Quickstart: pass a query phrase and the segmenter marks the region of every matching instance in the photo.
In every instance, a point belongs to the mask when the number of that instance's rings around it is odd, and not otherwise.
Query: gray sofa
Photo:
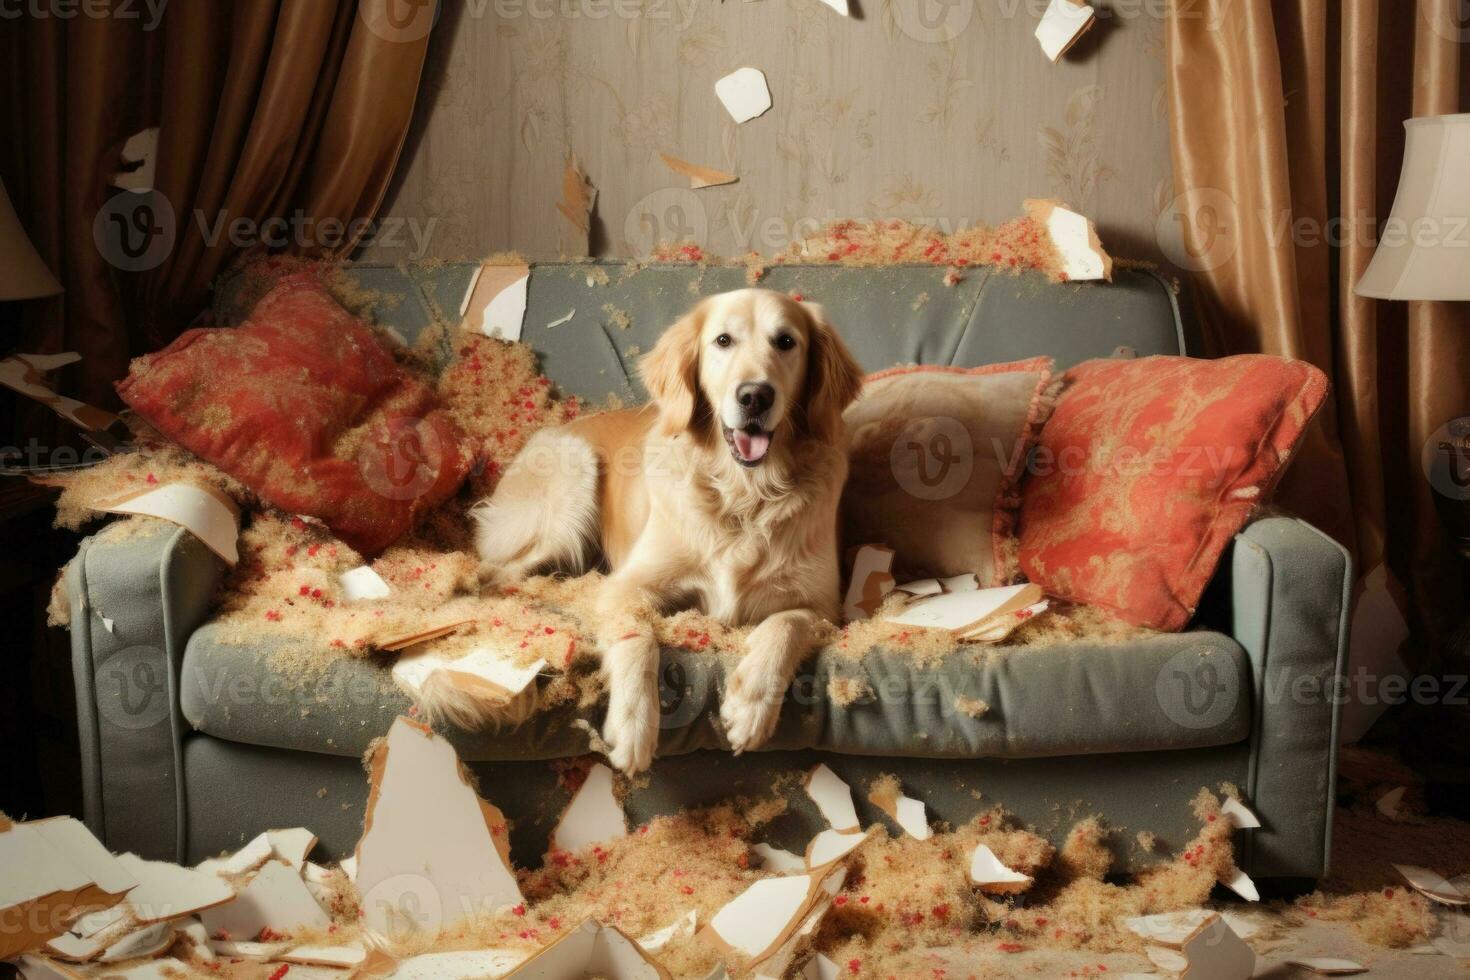
[[[1188,802],[1203,787],[1236,786],[1264,823],[1240,839],[1241,866],[1257,877],[1317,877],[1327,869],[1333,798],[1337,712],[1331,690],[1341,673],[1352,573],[1345,551],[1299,520],[1269,515],[1244,528],[1225,557],[1192,630],[1113,646],[1079,641],[982,657],[963,649],[930,668],[881,651],[860,663],[819,655],[800,672],[768,751],[731,757],[716,722],[722,674],[712,657],[666,651],[661,759],[627,802],[634,819],[782,785],[792,806],[770,829],[771,842],[798,849],[822,823],[807,799],[778,776],[824,761],[854,786],[864,821],[882,820],[860,789],[880,773],[895,772],[936,818],[957,824],[998,803],[1056,841],[1083,815],[1098,814],[1112,830],[1119,871],[1164,859],[1198,829]],[[366,790],[361,753],[410,703],[390,682],[383,662],[343,659],[318,679],[287,678],[272,671],[269,644],[229,645],[208,620],[222,564],[187,532],[161,523],[148,534],[88,538],[66,574],[83,753],[87,822],[113,848],[192,862],[244,842],[264,828],[303,824],[321,835],[323,858],[345,854],[359,836]],[[1185,351],[1175,296],[1151,273],[1121,269],[1114,284],[1060,284],[975,270],[952,288],[933,267],[852,268],[807,266],[773,268],[764,284],[821,301],[868,370],[903,362],[974,365],[1049,353],[1064,367],[1127,347],[1141,355]],[[524,333],[561,389],[597,403],[611,394],[640,399],[628,362],[699,296],[744,285],[743,269],[567,263],[534,266]],[[570,710],[540,713],[512,732],[445,732],[479,775],[481,790],[512,818],[515,859],[535,863],[566,798],[550,761],[587,752],[587,736]],[[375,298],[377,319],[410,340],[435,320],[453,321],[473,265],[354,267],[350,274]],[[825,697],[830,676],[864,672],[876,696],[841,707]],[[221,323],[240,316],[236,288],[227,282],[216,299]],[[956,695],[985,699],[992,708],[977,719],[955,708]],[[1163,846],[1145,852],[1135,838],[1151,830]],[[608,310],[628,313],[632,326],[619,330]]]

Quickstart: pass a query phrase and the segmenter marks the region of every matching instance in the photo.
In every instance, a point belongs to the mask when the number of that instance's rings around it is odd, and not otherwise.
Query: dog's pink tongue
[[[769,449],[770,441],[770,435],[764,432],[753,434],[738,430],[733,433],[736,450],[743,460],[747,462],[754,462],[763,458]]]

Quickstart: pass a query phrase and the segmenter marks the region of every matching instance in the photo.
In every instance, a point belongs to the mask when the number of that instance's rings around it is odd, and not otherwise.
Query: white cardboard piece
[[[845,17],[850,16],[849,4],[848,0],[822,0],[822,2],[841,15]]]
[[[263,942],[227,939],[211,939],[208,944],[215,955],[255,962],[266,962],[272,960],[289,949],[291,944],[284,942]]]
[[[103,847],[83,824],[69,817],[12,824],[0,817],[0,915],[0,920],[10,925],[0,932],[0,960],[58,940],[65,945],[76,945],[66,934],[86,912],[115,906],[136,882],[134,876]]]
[[[830,829],[818,833],[808,844],[805,861],[805,866],[810,869],[817,869],[845,857],[867,840],[871,836],[871,832],[854,831],[841,831]]]
[[[0,360],[0,384],[46,406],[59,416],[86,431],[101,431],[120,421],[117,415],[56,393],[47,383],[44,374],[81,360],[81,356],[74,352],[58,354],[13,354]]]
[[[144,925],[184,916],[223,904],[233,899],[237,893],[228,881],[216,875],[163,862],[148,861],[131,854],[123,854],[118,859],[139,884],[128,895],[128,903],[137,922]]]
[[[377,934],[437,931],[471,916],[524,901],[495,827],[503,838],[505,822],[503,815],[474,792],[450,743],[417,723],[401,716],[369,755],[370,793],[364,817],[364,832],[356,850],[356,884],[364,898],[363,925]],[[424,890],[439,897],[438,915],[404,916],[399,910],[411,905],[417,908]]]
[[[398,963],[395,970],[384,980],[459,980],[466,977],[487,978],[491,980],[505,977],[527,957],[523,950],[482,950],[423,954],[406,959]]]
[[[366,950],[359,946],[338,946],[304,945],[290,949],[276,957],[281,962],[295,964],[334,967],[342,969],[354,968],[363,964],[368,956]]]
[[[158,127],[151,127],[134,134],[127,139],[121,150],[120,161],[126,164],[139,164],[130,170],[116,172],[109,181],[113,187],[141,193],[153,190],[156,176],[157,151],[160,131]]]
[[[98,958],[98,962],[105,963],[120,962],[159,955],[165,951],[173,944],[175,937],[175,929],[170,922],[160,922],[124,935],[105,949]]]
[[[1124,926],[1145,940],[1167,946],[1177,947],[1206,924],[1215,913],[1205,909],[1193,909],[1175,912],[1128,918],[1124,920]]]
[[[843,613],[846,620],[850,622],[869,619],[876,613],[883,600],[894,588],[894,580],[891,571],[894,555],[893,549],[877,545],[864,545],[859,548],[854,558],[853,569],[844,601]]]
[[[527,304],[530,271],[527,265],[507,265],[483,264],[473,275],[460,306],[461,329],[512,342],[519,341],[522,335]]]
[[[300,872],[284,862],[272,860],[265,863],[234,900],[220,906],[199,912],[208,934],[246,940],[257,939],[265,928],[284,935],[307,929],[327,929],[332,922],[319,905],[302,879]]]
[[[527,688],[547,665],[543,658],[524,666],[517,666],[508,657],[488,646],[480,646],[457,658],[449,658],[428,648],[401,655],[392,668],[392,677],[411,693],[417,694],[434,674],[442,674],[454,686],[493,701],[508,702]]]
[[[1367,968],[1354,961],[1338,958],[1318,957],[1296,958],[1285,961],[1289,965],[1300,967],[1318,975],[1341,976],[1358,974],[1367,972]]]
[[[774,950],[797,920],[803,916],[810,906],[816,881],[812,874],[801,874],[760,879],[714,914],[705,928],[726,945],[749,957],[755,958]]]
[[[763,870],[779,873],[784,873],[796,871],[804,871],[807,866],[804,858],[787,850],[773,847],[765,843],[757,843],[751,848],[760,858],[759,867]]]
[[[1124,925],[1145,939],[1161,945],[1148,947],[1146,951],[1152,961],[1163,970],[1183,973],[1186,980],[1248,980],[1254,973],[1255,953],[1216,912],[1200,909],[1182,912],[1126,919]]]
[[[1252,902],[1260,902],[1260,894],[1253,880],[1243,871],[1235,869],[1233,873],[1226,877],[1220,879],[1220,883],[1224,885],[1245,900]]]
[[[971,858],[970,878],[982,891],[998,894],[1015,894],[1029,889],[1034,881],[1032,877],[1013,870],[1000,861],[989,847],[982,844],[977,847]]]
[[[715,84],[716,94],[736,123],[743,123],[768,111],[773,103],[766,77],[762,71],[753,67],[743,67],[719,79]]]
[[[941,594],[946,590],[937,578],[929,578],[901,584],[894,586],[896,590],[917,598]]]
[[[860,827],[853,803],[850,787],[823,762],[810,771],[803,787],[832,829],[840,831],[855,831]]]
[[[1035,36],[1047,58],[1055,64],[1095,22],[1096,14],[1092,7],[1078,0],[1051,0],[1035,32]]]
[[[185,528],[231,566],[238,563],[237,541],[239,513],[234,502],[217,491],[180,483],[170,483],[135,494],[131,494],[97,508],[108,513],[149,516],[165,520]]]
[[[350,602],[377,600],[389,597],[392,591],[386,582],[369,566],[363,565],[341,574],[339,580],[342,587],[344,600]]]
[[[892,800],[878,794],[870,793],[869,800],[887,815],[909,836],[919,840],[926,840],[932,837],[932,830],[929,825],[925,806],[922,801],[900,793]]]
[[[552,847],[559,851],[576,852],[596,844],[601,844],[627,836],[628,830],[626,815],[614,792],[614,782],[612,770],[601,762],[593,765],[562,815],[551,836]]]
[[[1112,281],[1113,260],[1103,248],[1093,223],[1088,218],[1057,201],[1045,200],[1026,200],[1024,206],[1032,220],[1044,228],[1062,262],[1062,272],[1069,281]],[[1064,4],[1068,0],[1053,0]]]
[[[648,953],[656,953],[677,939],[687,939],[693,936],[697,929],[697,910],[691,910],[667,926],[637,939],[636,943]]]
[[[1437,873],[1429,869],[1412,865],[1394,864],[1395,868],[1414,889],[1433,901],[1449,906],[1461,906],[1470,905],[1470,898],[1452,883]]]
[[[1262,826],[1256,815],[1234,797],[1227,797],[1221,808],[1221,815],[1230,821],[1237,829],[1257,829]]]
[[[589,918],[506,974],[507,980],[570,980],[577,977],[596,977],[608,980],[671,980],[671,975],[633,940],[614,927],[603,925]]]
[[[691,189],[700,189],[717,186],[721,186],[736,182],[739,178],[733,174],[696,164],[662,152],[660,155],[667,166],[673,171],[689,178]]]
[[[936,595],[915,602],[898,613],[887,617],[887,621],[907,626],[963,632],[982,624],[985,620],[1013,608],[1020,609],[1039,601],[1042,597],[1040,588],[1032,584],[1018,585]]]

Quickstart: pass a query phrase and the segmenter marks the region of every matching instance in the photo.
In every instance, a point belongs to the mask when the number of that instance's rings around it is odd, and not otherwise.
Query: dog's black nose
[[[748,417],[760,416],[770,409],[775,399],[775,391],[773,386],[767,383],[759,382],[748,382],[738,385],[736,392],[737,402]]]

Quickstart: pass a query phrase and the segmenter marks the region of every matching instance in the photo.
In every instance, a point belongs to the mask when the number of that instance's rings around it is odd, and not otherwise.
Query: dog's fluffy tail
[[[598,498],[599,466],[596,450],[582,438],[562,430],[546,430],[535,434],[507,469],[493,495],[477,504],[471,512],[477,524],[476,545],[484,578],[510,582],[532,574],[559,570],[577,575],[588,570],[596,554],[600,535]]]

